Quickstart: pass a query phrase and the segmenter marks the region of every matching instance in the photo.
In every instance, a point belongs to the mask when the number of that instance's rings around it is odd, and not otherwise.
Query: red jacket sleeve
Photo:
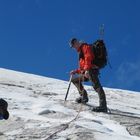
[[[79,74],[81,73],[81,70],[80,69],[76,69],[75,72]]]
[[[90,46],[86,44],[84,45],[83,45],[82,49],[84,56],[84,64],[83,68],[85,71],[88,70],[93,67],[93,66],[92,62],[94,58],[94,54],[93,54]]]

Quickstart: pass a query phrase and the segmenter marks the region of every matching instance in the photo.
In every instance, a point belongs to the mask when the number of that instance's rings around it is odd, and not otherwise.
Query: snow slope
[[[56,79],[49,78],[10,70],[0,68],[0,97],[8,101],[9,105],[10,118],[6,121],[7,120],[0,120],[0,140],[66,140],[140,140],[140,95],[138,92],[128,91],[118,89],[114,89],[104,88],[106,93],[108,105],[111,111],[111,114],[97,113],[90,111],[90,107],[75,103],[74,101],[78,94],[76,89],[72,84],[70,91],[67,102],[64,103],[65,94],[68,86],[68,82]],[[94,105],[98,105],[98,96],[93,89],[89,86],[85,86],[89,94],[90,99],[89,103]]]

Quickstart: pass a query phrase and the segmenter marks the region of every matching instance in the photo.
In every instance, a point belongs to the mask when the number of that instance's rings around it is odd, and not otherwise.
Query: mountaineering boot
[[[83,102],[82,101],[82,96],[81,96],[77,98],[76,97],[76,102],[79,103]]]
[[[82,103],[84,103],[88,102],[88,96],[86,90],[83,90],[82,93],[82,98],[83,96]]]
[[[84,90],[80,93],[80,97],[76,99],[76,102],[79,103],[84,103],[84,104],[88,102],[88,96],[86,90]]]
[[[106,97],[104,91],[102,87],[100,87],[96,89],[97,94],[98,92],[99,98],[99,106],[95,107],[92,108],[92,111],[99,112],[107,112],[107,108]]]
[[[93,106],[92,111],[97,112],[107,112],[107,107],[103,107],[97,106],[99,107],[94,107]]]

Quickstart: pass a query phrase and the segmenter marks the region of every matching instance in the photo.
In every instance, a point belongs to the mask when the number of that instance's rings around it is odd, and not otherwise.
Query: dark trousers
[[[101,85],[98,77],[99,75],[99,70],[97,69],[90,69],[89,72],[89,78],[84,77],[82,74],[75,78],[72,78],[72,83],[76,86],[78,90],[80,95],[82,95],[82,94],[85,90],[82,84],[82,82],[92,81],[91,82],[93,87],[98,94],[99,98],[99,106],[102,107],[107,107],[106,100],[105,92],[104,91]]]

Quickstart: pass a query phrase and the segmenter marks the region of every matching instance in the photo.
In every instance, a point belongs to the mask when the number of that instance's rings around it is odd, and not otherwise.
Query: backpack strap
[[[87,44],[88,43],[82,43],[80,47],[79,57],[79,61],[81,58],[84,59],[84,53],[82,51],[83,46]]]

